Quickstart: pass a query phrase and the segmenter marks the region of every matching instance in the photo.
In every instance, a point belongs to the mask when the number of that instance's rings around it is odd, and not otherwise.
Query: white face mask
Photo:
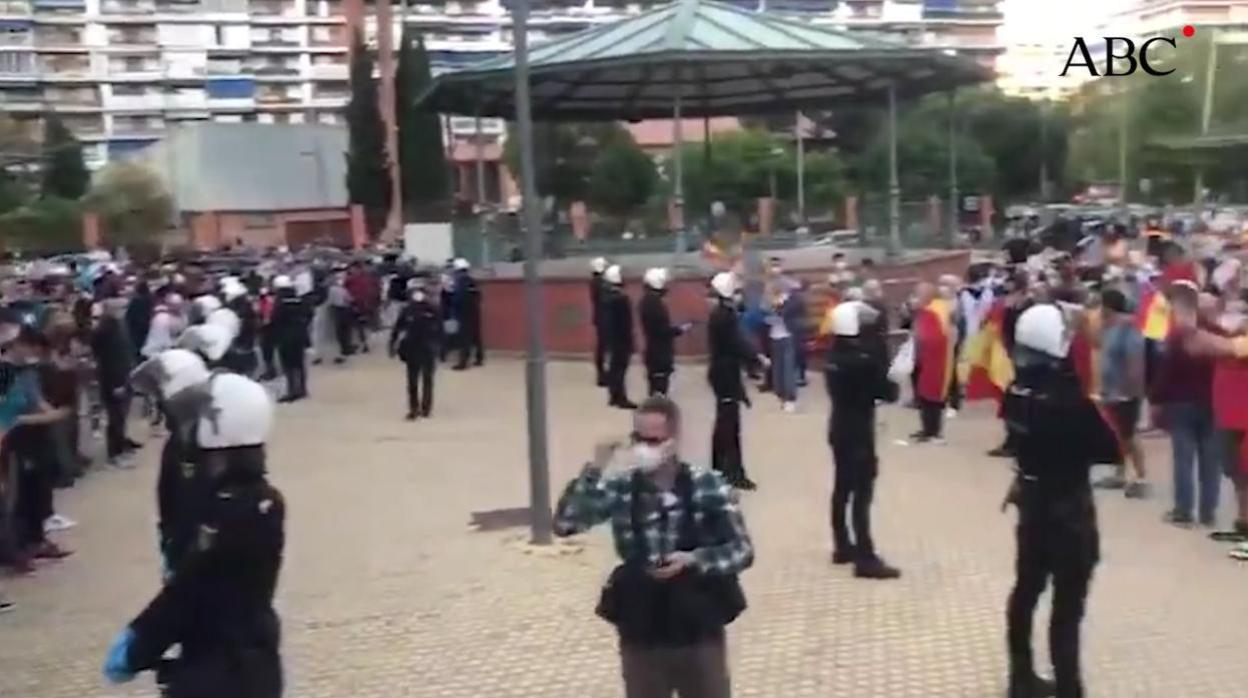
[[[653,471],[668,461],[671,455],[670,441],[659,444],[651,444],[641,443],[633,446],[633,457],[637,468],[643,471]]]
[[[416,302],[421,302],[425,300],[425,293],[422,291],[418,291],[411,294],[411,299]]]

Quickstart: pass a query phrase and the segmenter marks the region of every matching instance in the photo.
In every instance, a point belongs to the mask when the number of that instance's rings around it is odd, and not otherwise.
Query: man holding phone
[[[682,698],[726,698],[731,696],[724,629],[746,606],[736,575],[753,565],[754,551],[733,490],[718,472],[693,468],[679,458],[680,410],[674,402],[659,395],[646,400],[633,414],[633,431],[628,438],[603,441],[595,449],[594,460],[566,486],[556,508],[554,530],[559,537],[577,534],[605,521],[611,521],[615,547],[622,563],[612,574],[598,605],[597,614],[617,626],[626,698],[669,698],[674,693]]]

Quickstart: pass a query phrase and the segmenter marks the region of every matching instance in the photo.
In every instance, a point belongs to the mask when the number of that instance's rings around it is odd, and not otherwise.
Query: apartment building
[[[91,166],[141,150],[160,138],[168,123],[186,120],[273,123],[338,123],[349,93],[347,65],[351,24],[373,8],[360,0],[0,0],[0,111],[29,119],[55,109],[84,143]],[[819,24],[878,31],[915,43],[956,49],[991,65],[1004,48],[995,36],[1002,19],[997,0],[730,0],[749,10],[800,14]],[[423,33],[435,71],[457,68],[511,50],[512,22],[501,0],[393,0],[394,34],[405,24]],[[534,0],[530,33],[533,42],[618,19],[654,4],[620,0]],[[455,118],[446,123],[457,139],[472,139],[476,120]],[[504,135],[501,123],[485,121],[484,138],[495,147]],[[375,41],[377,25],[372,17],[361,20],[367,37]],[[477,149],[454,147],[452,153],[475,153]]]

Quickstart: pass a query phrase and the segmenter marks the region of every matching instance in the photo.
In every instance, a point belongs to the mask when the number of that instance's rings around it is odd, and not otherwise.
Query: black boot
[[[413,411],[409,411],[405,416],[406,421],[415,421],[417,418],[417,412]]]
[[[854,561],[857,556],[856,552],[852,546],[838,547],[833,552],[831,560],[833,565],[841,565],[848,564]]]
[[[887,564],[877,556],[873,555],[858,560],[855,564],[854,577],[877,580],[890,580],[899,578],[901,574],[900,570]]]
[[[1057,695],[1055,682],[1039,677],[1033,672],[1012,674],[1009,683],[1007,698],[1050,698]]]

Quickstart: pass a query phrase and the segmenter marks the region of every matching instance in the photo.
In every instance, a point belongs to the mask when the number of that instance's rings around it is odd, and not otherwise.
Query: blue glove
[[[103,668],[103,673],[109,682],[116,684],[124,683],[133,680],[136,673],[129,667],[128,652],[135,638],[133,630],[127,625],[117,637],[108,651]]]

